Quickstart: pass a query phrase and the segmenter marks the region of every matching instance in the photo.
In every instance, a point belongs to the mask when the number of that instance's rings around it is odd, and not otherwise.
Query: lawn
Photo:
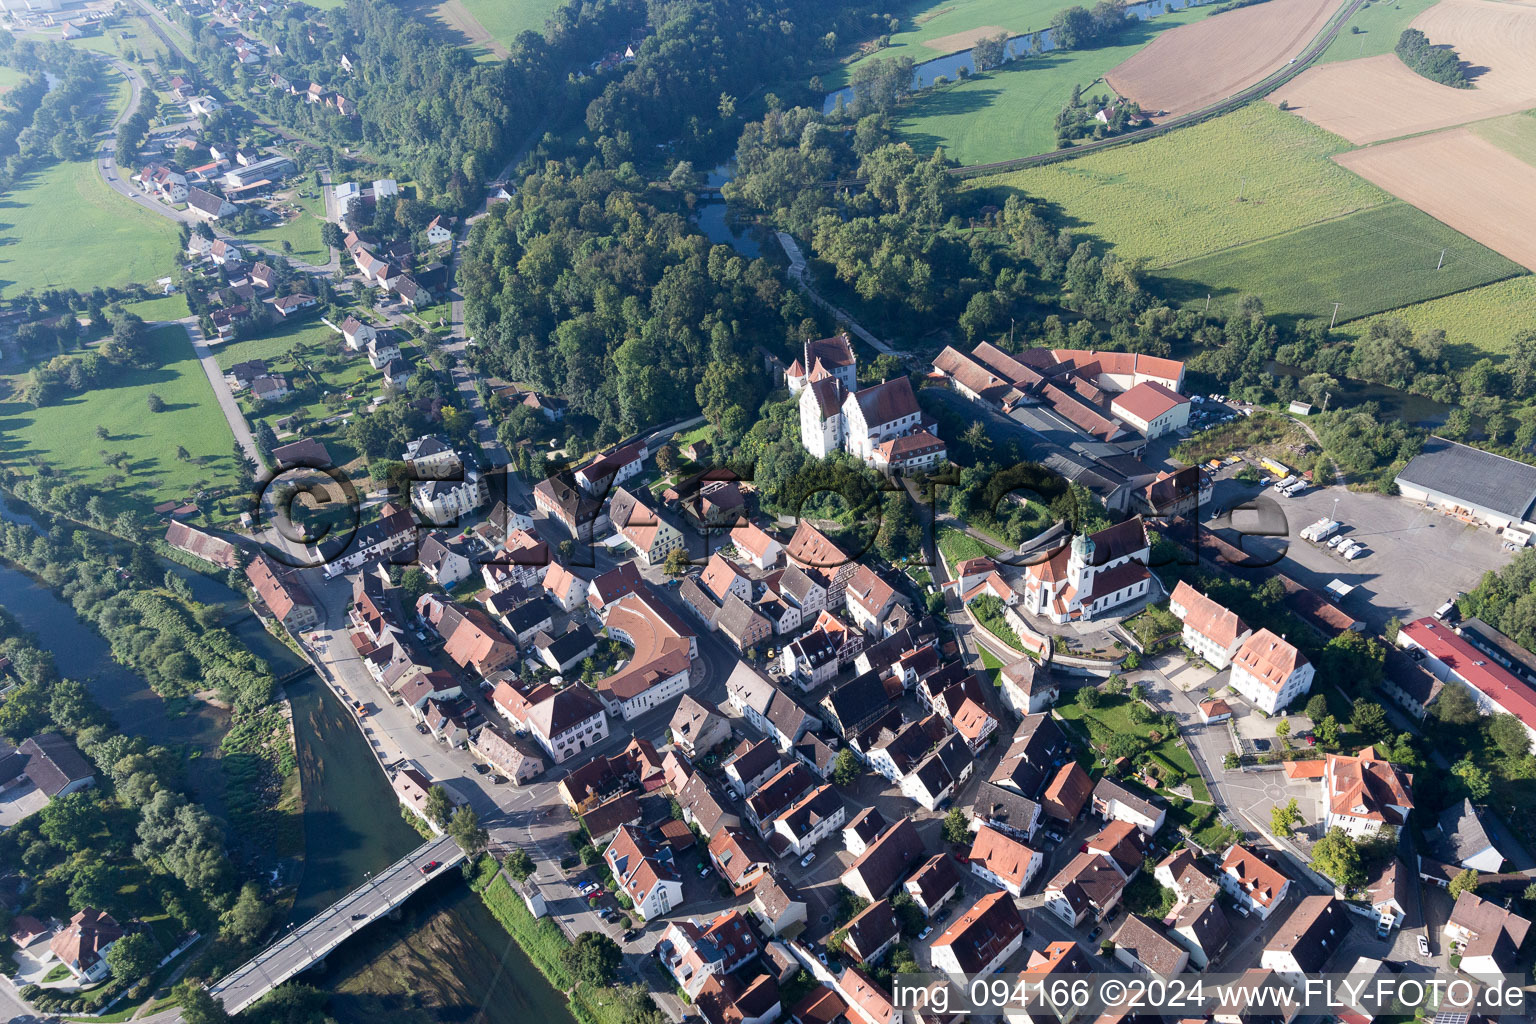
[[[943,145],[946,155],[966,165],[987,163],[1056,150],[1055,116],[1070,100],[1074,84],[1087,93],[1110,91],[1100,77],[1146,45],[1158,32],[1203,18],[1210,8],[1197,8],[1165,14],[1151,20],[1134,22],[1125,31],[1122,45],[1053,53],[1012,61],[989,73],[971,76],[969,80],[928,90],[916,96],[904,110],[896,128],[903,139],[925,154]]]
[[[522,31],[531,31],[543,35],[546,21],[561,6],[561,0],[462,0],[463,6],[498,43],[509,49]]]
[[[124,304],[124,310],[139,316],[147,322],[174,320],[189,316],[189,309],[185,295],[180,292],[170,295]]]
[[[989,675],[994,686],[1000,686],[999,671],[1005,666],[1002,660],[993,654],[987,648],[978,646],[977,650],[984,668]]]
[[[144,60],[158,60],[164,57],[166,52],[164,45],[150,28],[145,18],[138,16],[119,20],[112,26],[73,41],[74,46],[116,56],[130,49],[136,51]]]
[[[1536,115],[1526,112],[1477,122],[1469,127],[1473,133],[1529,164],[1536,165]]]
[[[939,549],[952,568],[960,562],[975,557],[993,557],[1000,553],[998,549],[962,531],[949,527],[942,527],[936,539]]]
[[[140,208],[109,189],[90,162],[56,163],[34,174],[0,200],[0,291],[8,298],[25,289],[75,288],[87,291],[96,286],[122,286],[132,281],[147,282],[172,273],[180,243],[176,224]]]
[[[267,333],[260,337],[226,343],[214,350],[218,365],[224,369],[246,360],[263,359],[271,363],[280,362],[292,367],[287,353],[298,345],[318,350],[330,343],[338,341],[342,337],[315,317],[311,316],[295,321],[284,321],[276,325]]]
[[[970,44],[963,41],[932,46],[931,42],[973,30],[994,27],[1008,30],[1012,36],[1047,27],[1057,12],[1073,5],[1071,1],[1057,0],[930,0],[916,3],[901,21],[901,30],[890,35],[888,46],[871,52],[845,65],[835,74],[823,75],[823,81],[829,89],[837,89],[847,85],[852,68],[868,60],[909,57],[917,64],[949,53],[968,49]]]
[[[1352,322],[1339,333],[1355,340],[1365,334],[1372,320],[1383,318],[1399,318],[1416,330],[1438,328],[1446,331],[1445,355],[1458,367],[1469,365],[1484,356],[1508,353],[1514,336],[1536,323],[1536,276],[1526,275],[1382,313],[1378,317]]]
[[[1525,273],[1523,268],[1404,203],[1398,201],[1172,266],[1158,274],[1167,296],[1175,303],[1204,308],[1209,294],[1212,310],[1232,312],[1243,294],[1258,295],[1271,315],[1330,318],[1337,302],[1340,322],[1428,300]],[[1436,269],[1444,249],[1444,267]]]
[[[22,82],[27,75],[6,65],[0,65],[0,96]]]
[[[131,491],[136,506],[147,506],[168,499],[184,497],[201,487],[234,482],[233,438],[185,332],[181,326],[165,326],[149,332],[150,347],[162,365],[152,370],[122,369],[117,385],[71,396],[56,404],[36,409],[10,398],[0,404],[0,437],[4,438],[3,458],[7,464],[20,467],[33,458],[78,481],[98,483],[110,474],[123,475],[122,486],[113,493],[115,510],[128,506],[125,499]],[[128,452],[126,471],[106,466],[100,452]],[[147,406],[150,392],[160,395],[167,409],[152,415]],[[193,461],[178,461],[174,454],[178,445],[187,447]],[[97,436],[98,425],[110,434],[105,441]],[[5,379],[13,386],[20,378]]]
[[[1392,52],[1402,32],[1416,16],[1433,5],[1437,0],[1374,0],[1355,14],[1348,24],[1360,27],[1361,33],[1356,35],[1347,30],[1340,33],[1319,59],[1320,63],[1349,60],[1380,55]]]
[[[1136,724],[1130,717],[1132,698],[1127,694],[1101,694],[1101,703],[1091,711],[1078,702],[1083,689],[1076,689],[1055,706],[1062,719],[1079,724],[1087,730],[1094,744],[1102,748],[1116,735],[1133,735],[1145,741],[1147,750],[1155,761],[1176,768],[1185,775],[1197,801],[1210,801],[1209,793],[1188,751],[1176,732],[1153,742],[1150,734],[1160,729],[1157,722]]]
[[[281,252],[283,242],[291,243],[292,251],[284,254],[313,265],[324,265],[329,259],[329,251],[322,241],[321,231],[324,220],[324,200],[312,184],[307,184],[280,194],[280,199],[303,208],[303,212],[281,224],[242,234],[239,239],[272,251]],[[308,196],[299,195],[308,191]]]
[[[1144,142],[1049,165],[975,179],[968,187],[986,189],[997,206],[1013,193],[1053,206],[1074,233],[1102,240],[1123,257],[1145,259],[1151,267],[1161,267],[1392,201],[1387,193],[1334,163],[1330,155],[1349,147],[1343,140],[1267,103],[1253,103],[1221,117]]]

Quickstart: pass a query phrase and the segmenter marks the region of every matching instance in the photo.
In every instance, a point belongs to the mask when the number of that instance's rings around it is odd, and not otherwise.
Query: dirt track
[[[1413,73],[1393,54],[1313,67],[1271,95],[1271,102],[1285,101],[1307,119],[1360,145],[1448,127],[1536,106],[1536,5],[1485,0],[1442,0],[1415,18],[1412,25],[1426,33],[1433,44],[1447,44],[1458,50],[1465,64],[1474,70],[1474,89],[1456,89],[1436,83]]]
[[[1146,111],[1166,110],[1171,116],[1194,111],[1226,98],[1258,82],[1300,54],[1338,8],[1339,0],[1271,0],[1215,16],[1164,32],[1105,76],[1109,85],[1122,96],[1136,101]]]
[[[1532,270],[1536,270],[1536,235],[1529,227],[1536,222],[1536,169],[1462,127],[1338,154],[1335,161],[1462,233]]]

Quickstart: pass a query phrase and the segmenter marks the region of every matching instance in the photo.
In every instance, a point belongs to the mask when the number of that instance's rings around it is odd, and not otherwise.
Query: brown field
[[[1284,101],[1309,120],[1360,145],[1448,127],[1536,107],[1536,5],[1485,0],[1441,0],[1412,21],[1434,44],[1452,45],[1475,74],[1473,89],[1456,89],[1435,83],[1412,72],[1393,54],[1316,66],[1270,96],[1272,102]]]
[[[945,55],[972,48],[979,40],[1000,34],[1013,35],[1008,29],[994,25],[988,25],[966,30],[926,41],[922,45],[941,54]]]
[[[1529,228],[1536,220],[1536,168],[1462,127],[1338,154],[1333,158],[1341,165],[1473,239],[1532,270],[1536,270],[1536,233]]]
[[[1146,111],[1166,110],[1171,116],[1194,111],[1224,99],[1257,82],[1300,54],[1338,7],[1340,0],[1271,0],[1211,17],[1161,33],[1151,43],[1105,75],[1107,83],[1120,95],[1136,101]]]

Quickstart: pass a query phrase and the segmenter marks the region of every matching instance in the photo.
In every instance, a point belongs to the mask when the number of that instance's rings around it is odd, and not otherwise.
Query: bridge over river
[[[452,837],[445,836],[430,840],[375,875],[299,927],[291,930],[210,988],[212,994],[223,1001],[226,1012],[239,1013],[274,988],[317,963],[354,934],[396,909],[418,890],[464,860],[464,854]],[[422,870],[435,861],[438,865],[429,871]]]

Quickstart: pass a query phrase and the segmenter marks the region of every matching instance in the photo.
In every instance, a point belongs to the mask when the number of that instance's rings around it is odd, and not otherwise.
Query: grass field
[[[8,66],[0,65],[0,96],[22,82],[26,76],[21,72]]]
[[[158,60],[165,56],[167,49],[151,29],[146,19],[142,17],[120,19],[113,26],[73,41],[73,46],[117,56],[129,49],[136,51],[143,59]]]
[[[971,558],[996,556],[1000,550],[968,534],[950,527],[941,527],[935,542],[952,569],[960,562]]]
[[[183,328],[172,325],[150,331],[150,345],[161,365],[153,370],[122,369],[117,385],[72,396],[38,410],[15,400],[10,386],[0,408],[0,436],[5,463],[18,466],[33,458],[78,481],[99,483],[111,473],[125,477],[116,495],[134,494],[134,504],[146,507],[160,501],[184,497],[201,483],[214,485],[233,482],[232,435]],[[104,465],[101,451],[129,453],[126,471]],[[166,410],[151,415],[146,404],[152,391],[166,402]],[[185,446],[196,461],[178,462],[174,454],[178,445]],[[108,440],[96,435],[98,425],[109,431]],[[19,377],[4,378],[7,385],[17,384]]]
[[[110,190],[89,161],[55,164],[29,176],[22,185],[0,198],[0,292],[8,298],[27,288],[70,287],[82,289],[147,281],[173,273],[180,238],[175,223],[141,209]]]
[[[1072,160],[973,180],[969,187],[986,189],[999,206],[1011,192],[1053,205],[1073,231],[1111,244],[1120,256],[1145,259],[1152,267],[1165,266],[1329,218],[1391,202],[1388,194],[1334,163],[1329,156],[1348,147],[1342,140],[1266,103],[1254,103],[1219,118],[1147,141]]]
[[[462,0],[463,6],[497,42],[509,49],[516,38],[522,31],[530,31],[543,35],[546,20],[561,6],[561,0]]]
[[[1373,0],[1350,20],[1349,25],[1359,27],[1362,32],[1353,35],[1348,28],[1341,32],[1319,58],[1319,63],[1349,60],[1380,55],[1392,52],[1402,32],[1416,16],[1439,0]]]
[[[1474,123],[1468,127],[1474,134],[1526,163],[1536,166],[1536,112],[1527,112]]]
[[[1045,54],[1008,63],[995,71],[971,77],[968,81],[923,92],[910,103],[896,127],[903,138],[925,154],[942,145],[948,155],[963,164],[981,164],[1055,150],[1055,115],[1069,102],[1073,85],[1080,85],[1085,93],[1109,91],[1100,78],[1145,45],[1161,31],[1201,19],[1210,9],[1198,8],[1165,14],[1151,20],[1135,22],[1124,32],[1122,45]]]
[[[136,314],[147,322],[173,320],[189,316],[189,308],[184,294],[174,294],[125,304],[124,309],[128,312]]]
[[[339,339],[339,335],[317,319],[312,318],[294,322],[286,321],[277,325],[266,336],[227,343],[214,350],[218,365],[225,369],[237,363],[253,359],[264,359],[270,362],[287,362],[287,353],[296,345],[323,346],[329,342]]]
[[[324,221],[324,201],[318,189],[310,184],[280,194],[281,199],[303,208],[304,213],[280,225],[240,235],[240,239],[273,251],[282,251],[282,242],[287,241],[293,246],[292,252],[285,254],[314,265],[323,265],[329,260],[329,253],[321,237],[321,231]],[[308,191],[308,196],[299,195]]]
[[[835,74],[823,75],[823,81],[830,88],[841,88],[847,84],[852,68],[867,60],[907,57],[918,63],[970,47],[964,40],[954,40],[962,45],[930,44],[974,30],[994,27],[1008,30],[1011,36],[1047,27],[1056,12],[1074,5],[1067,0],[918,0],[901,20],[901,30],[891,35],[888,46],[874,51],[846,64]]]
[[[1512,339],[1520,331],[1536,325],[1536,276],[1526,275],[1380,314],[1380,318],[1399,318],[1416,330],[1438,328],[1446,332],[1445,354],[1456,366],[1466,366],[1487,355],[1498,355],[1509,351]],[[1376,317],[1351,322],[1340,333],[1353,339],[1363,336]]]
[[[1123,734],[1136,736],[1147,743],[1147,749],[1154,759],[1176,768],[1186,775],[1196,800],[1209,801],[1209,793],[1188,751],[1177,734],[1165,736],[1154,744],[1149,737],[1158,727],[1152,723],[1136,724],[1128,715],[1133,699],[1127,694],[1113,695],[1103,694],[1100,705],[1090,711],[1077,701],[1080,689],[1064,695],[1055,708],[1062,719],[1079,724],[1087,730],[1094,743],[1101,746],[1106,745],[1113,736]]]
[[[1158,274],[1173,302],[1203,307],[1209,293],[1212,310],[1232,311],[1243,294],[1258,294],[1270,315],[1331,318],[1337,301],[1339,320],[1353,319],[1431,299],[1526,272],[1521,267],[1404,203],[1394,202],[1172,266]],[[1443,248],[1444,267],[1435,269]]]

